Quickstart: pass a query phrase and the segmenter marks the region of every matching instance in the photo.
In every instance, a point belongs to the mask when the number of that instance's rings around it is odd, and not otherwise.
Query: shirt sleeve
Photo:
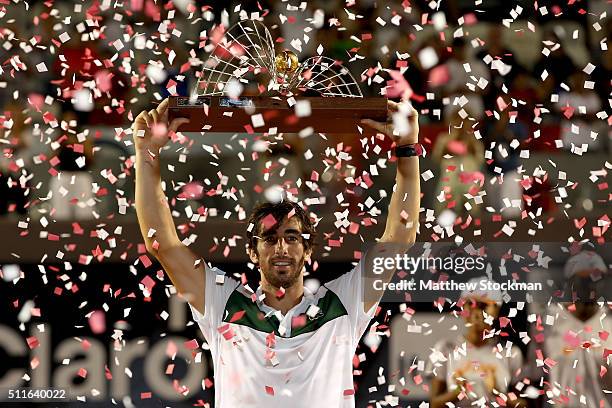
[[[223,315],[227,301],[232,292],[238,287],[239,282],[230,277],[226,276],[225,272],[215,267],[210,269],[205,263],[205,287],[204,314],[202,314],[191,305],[189,305],[192,313],[193,319],[199,326],[207,342],[211,345],[217,333],[217,329],[223,320]]]
[[[364,309],[364,299],[362,287],[362,271],[363,263],[360,261],[357,266],[350,271],[327,283],[324,286],[336,294],[347,311],[353,330],[353,337],[356,342],[360,339],[374,315],[377,309],[378,301],[366,312]]]

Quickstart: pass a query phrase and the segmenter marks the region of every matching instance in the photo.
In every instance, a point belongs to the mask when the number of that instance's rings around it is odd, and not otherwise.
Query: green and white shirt
[[[216,408],[255,407],[309,407],[316,406],[346,408],[355,407],[352,368],[353,359],[357,345],[375,312],[376,304],[366,314],[363,309],[360,263],[355,269],[323,285],[314,294],[305,288],[302,301],[285,315],[263,303],[261,288],[255,294],[217,268],[205,268],[206,278],[205,311],[204,316],[192,307],[192,313],[210,347],[214,366]]]

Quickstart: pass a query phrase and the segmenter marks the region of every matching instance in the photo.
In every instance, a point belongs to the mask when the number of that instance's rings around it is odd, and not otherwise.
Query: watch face
[[[418,144],[408,145],[400,146],[395,148],[395,155],[398,157],[411,157],[415,156],[424,157],[425,151],[422,145]]]

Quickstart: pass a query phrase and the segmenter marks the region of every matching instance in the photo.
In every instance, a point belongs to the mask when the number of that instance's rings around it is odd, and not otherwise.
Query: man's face
[[[491,329],[491,326],[485,322],[483,311],[488,315],[492,316],[495,320],[499,314],[499,306],[495,303],[487,299],[479,297],[471,297],[466,299],[463,312],[463,316],[466,322],[472,325],[480,332]]]
[[[587,321],[597,312],[599,308],[596,300],[603,295],[601,288],[598,288],[598,281],[601,282],[602,272],[596,269],[584,269],[577,272],[566,280],[567,288],[568,293],[575,302],[565,302],[568,311],[576,318],[583,321]]]
[[[249,250],[249,255],[252,261],[258,264],[261,272],[262,283],[266,282],[277,288],[289,288],[298,282],[301,278],[305,261],[310,260],[311,250],[306,251],[304,247],[300,220],[293,216],[290,220],[285,219],[276,230],[263,231],[264,227],[259,224],[258,229],[257,251]]]

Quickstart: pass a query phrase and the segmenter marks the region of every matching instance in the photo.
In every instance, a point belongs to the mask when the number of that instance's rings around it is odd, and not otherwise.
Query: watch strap
[[[416,156],[421,157],[425,157],[426,152],[423,146],[418,143],[410,144],[398,146],[394,147],[394,155],[397,157],[411,157]]]

